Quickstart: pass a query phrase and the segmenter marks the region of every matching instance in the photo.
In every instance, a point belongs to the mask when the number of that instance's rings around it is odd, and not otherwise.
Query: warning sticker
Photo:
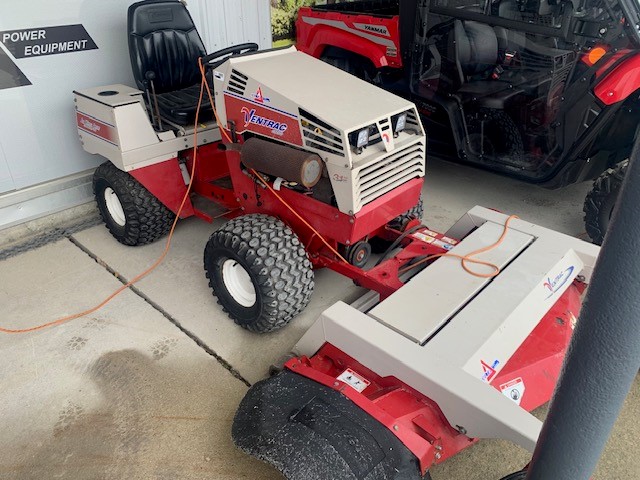
[[[347,384],[360,393],[366,389],[370,384],[371,382],[366,379],[354,371],[348,368],[341,374],[336,379]]]
[[[427,235],[421,232],[418,232],[413,234],[414,237],[427,243],[433,243],[436,239],[432,236]]]
[[[446,250],[450,250],[455,246],[448,243],[444,242],[440,240],[436,240],[434,243],[434,245],[438,246],[445,249]]]
[[[440,239],[446,242],[454,245],[458,243],[458,241],[449,237],[445,236],[444,236]]]
[[[513,401],[517,404],[520,405],[525,390],[525,386],[522,378],[519,377],[504,384],[500,385],[500,389],[502,393]]]
[[[427,229],[422,230],[420,231],[425,234],[433,237],[437,237],[439,235],[435,232],[431,231]]]

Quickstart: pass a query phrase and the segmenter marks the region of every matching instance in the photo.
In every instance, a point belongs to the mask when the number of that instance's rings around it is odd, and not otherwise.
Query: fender
[[[173,213],[177,213],[187,188],[179,166],[177,157],[165,161],[128,172]],[[180,217],[185,218],[195,215],[194,209],[190,199],[187,198]]]
[[[370,60],[376,68],[389,67],[401,68],[402,64],[399,47],[392,37],[382,37],[357,30],[342,18],[327,18],[323,16],[306,16],[301,13],[296,21],[297,35],[297,48],[302,51],[315,57],[319,58],[327,47],[331,46],[355,53]],[[388,48],[394,48],[398,55],[394,57],[387,56]]]
[[[603,78],[594,88],[594,93],[597,98],[607,106],[626,100],[631,94],[640,88],[640,54],[637,54],[624,61]]]

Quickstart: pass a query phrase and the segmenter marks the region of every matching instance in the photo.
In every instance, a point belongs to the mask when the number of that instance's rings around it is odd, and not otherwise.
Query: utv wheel
[[[587,233],[594,243],[599,245],[603,242],[611,217],[629,162],[628,160],[624,160],[613,168],[608,169],[599,176],[594,182],[592,188],[587,195],[585,201],[583,209],[585,214],[584,219]]]
[[[486,159],[500,162],[512,166],[521,167],[523,163],[524,147],[521,135],[516,124],[507,113],[501,110],[481,109],[480,112],[467,118],[467,124],[470,149],[477,156],[481,155]]]
[[[111,233],[120,243],[130,246],[136,246],[151,243],[167,233],[171,227],[176,216],[133,177],[129,174],[119,169],[109,162],[105,162],[96,169],[93,176],[93,191],[100,214],[108,229]]]
[[[368,59],[352,52],[335,47],[328,47],[321,56],[320,60],[370,83],[376,84],[379,83],[378,78],[378,71],[372,62]]]
[[[306,307],[310,299],[314,286],[312,266],[305,249],[295,234],[281,221],[271,216],[260,214],[252,214],[233,219],[212,234],[207,243],[204,254],[204,266],[209,284],[223,309],[238,325],[255,332],[269,332],[283,327]]]

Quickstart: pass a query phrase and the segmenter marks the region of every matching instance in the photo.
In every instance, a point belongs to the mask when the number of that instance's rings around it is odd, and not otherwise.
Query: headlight
[[[406,112],[398,115],[396,115],[392,118],[392,122],[394,127],[394,133],[396,133],[400,132],[404,130],[406,126],[407,117],[407,113]]]
[[[368,144],[369,140],[369,126],[358,131],[353,132],[349,135],[350,139],[350,142],[353,147],[359,148],[363,148]]]

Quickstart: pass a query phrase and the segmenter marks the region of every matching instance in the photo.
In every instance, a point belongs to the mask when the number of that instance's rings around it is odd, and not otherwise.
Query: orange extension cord
[[[217,124],[221,133],[229,143],[233,143],[231,138],[221,124],[206,77],[206,73],[200,57],[198,63],[202,78],[199,97],[194,122],[194,136],[193,159],[189,183],[186,190],[169,233],[164,250],[155,262],[148,268],[136,276],[126,284],[120,287],[98,304],[92,308],[39,325],[23,329],[11,329],[0,327],[0,333],[17,334],[32,332],[59,325],[90,314],[100,309],[122,292],[150,274],[163,262],[169,251],[174,232],[181,213],[190,194],[194,178],[197,159],[197,137],[198,117],[205,90],[206,89]],[[518,217],[514,215],[509,217],[505,223],[503,233],[496,243],[463,256],[449,253],[445,253],[428,256],[415,263],[400,269],[399,274],[404,273],[435,258],[447,256],[460,259],[463,269],[472,275],[485,278],[495,277],[501,271],[496,265],[473,258],[476,255],[492,250],[502,243],[508,230],[508,226],[511,220]],[[252,168],[253,173],[277,199],[281,202],[301,221],[344,263],[349,263],[317,231],[301,216]],[[493,269],[492,273],[486,274],[475,272],[466,266],[466,262],[487,266]]]
[[[494,264],[473,258],[476,255],[487,252],[496,248],[504,241],[511,221],[520,217],[512,215],[505,221],[503,232],[497,241],[493,244],[474,251],[464,255],[460,255],[447,252],[438,254],[430,255],[408,266],[399,269],[399,274],[404,273],[435,258],[442,257],[448,257],[460,259],[462,268],[471,275],[483,278],[492,278],[496,276],[500,273],[500,268]],[[490,273],[482,273],[471,270],[466,264],[467,262],[487,266],[494,270]]]

